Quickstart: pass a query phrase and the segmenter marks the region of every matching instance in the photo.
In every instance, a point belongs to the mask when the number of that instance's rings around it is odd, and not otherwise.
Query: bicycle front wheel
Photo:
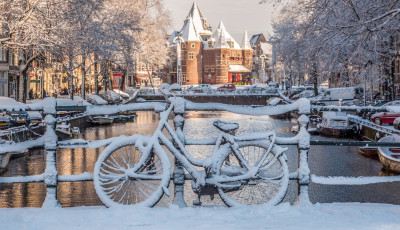
[[[285,154],[276,155],[273,150],[267,153],[269,144],[268,142],[260,142],[258,143],[239,143],[239,151],[249,166],[255,166],[261,159],[264,154],[267,154],[267,156],[255,177],[238,181],[236,181],[221,183],[218,187],[219,195],[226,205],[230,207],[244,205],[258,205],[262,204],[273,205],[280,203],[286,194],[289,180],[289,173]],[[238,176],[246,174],[248,171],[234,153],[231,152],[220,165],[217,175],[227,178],[234,176]]]
[[[96,192],[103,203],[108,207],[127,205],[137,205],[151,207],[155,205],[161,198],[164,192],[168,187],[170,179],[170,165],[167,155],[154,147],[149,154],[143,154],[135,144],[135,139],[129,140],[110,145],[103,150],[96,163],[94,173],[94,183]],[[144,164],[138,163],[143,161]]]

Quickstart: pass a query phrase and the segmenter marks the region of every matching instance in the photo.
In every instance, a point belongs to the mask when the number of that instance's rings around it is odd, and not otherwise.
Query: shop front
[[[236,85],[244,85],[251,84],[252,82],[251,76],[251,72],[249,69],[242,65],[229,65],[229,75],[228,83],[232,83]]]

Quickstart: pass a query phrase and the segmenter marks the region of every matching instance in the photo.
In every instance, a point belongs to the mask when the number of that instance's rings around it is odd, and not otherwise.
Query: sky
[[[221,20],[222,20],[227,30],[235,39],[239,44],[242,40],[244,31],[246,28],[250,37],[255,34],[263,33],[266,35],[272,32],[271,21],[273,17],[277,14],[277,10],[270,4],[258,4],[259,0],[197,0],[197,3],[201,12],[208,22],[212,27],[213,32]],[[183,27],[183,22],[190,10],[194,0],[163,0],[170,13],[173,23],[173,29],[179,30]]]

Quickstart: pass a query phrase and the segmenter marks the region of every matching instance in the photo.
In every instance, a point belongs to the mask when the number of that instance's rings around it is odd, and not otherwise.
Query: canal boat
[[[64,122],[63,122],[56,125],[56,129],[55,130],[60,140],[61,139],[68,139],[72,137],[72,133],[71,129],[70,124],[68,124]]]
[[[381,162],[384,168],[388,169],[388,170],[400,173],[400,147],[378,147],[378,153],[379,159]],[[377,142],[383,142],[400,143],[400,136],[387,136],[382,138]]]
[[[7,152],[7,153],[0,154],[0,173],[4,172],[6,169],[9,162],[10,158],[12,154],[11,152]]]
[[[30,123],[30,119],[29,114],[25,111],[11,111],[6,114],[10,116],[11,125],[16,126],[23,125],[27,125]]]
[[[0,115],[0,129],[6,129],[10,127],[11,125],[11,121],[9,116],[5,115]]]
[[[98,125],[108,124],[112,124],[114,122],[114,118],[111,117],[107,115],[102,116],[90,117],[90,121],[94,124],[100,124]]]
[[[352,133],[352,126],[350,126],[348,121],[347,116],[345,113],[337,112],[324,112],[323,115],[321,124],[317,125],[319,131],[322,135],[331,136],[346,136]]]
[[[378,151],[377,147],[359,147],[358,152],[362,155],[368,157],[377,157],[378,155]]]

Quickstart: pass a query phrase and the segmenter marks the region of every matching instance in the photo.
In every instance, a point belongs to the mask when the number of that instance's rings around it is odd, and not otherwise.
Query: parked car
[[[395,119],[393,123],[394,128],[400,130],[400,117],[399,117]]]
[[[11,124],[11,125],[15,126],[20,125],[29,125],[30,121],[30,119],[29,114],[25,111],[13,111],[5,113],[12,118],[10,118]]]
[[[395,119],[399,117],[400,117],[400,113],[399,113],[381,112],[379,113],[373,114],[370,119],[370,120],[376,124],[380,125],[385,124],[393,124]]]
[[[232,91],[236,90],[236,88],[234,84],[233,83],[230,83],[226,84],[222,86],[217,88],[218,91]]]
[[[195,92],[200,93],[204,93],[211,92],[212,90],[211,85],[209,84],[199,84],[201,85],[191,88],[191,90],[193,90]]]
[[[373,106],[375,107],[379,107],[384,106],[389,102],[391,101],[382,100],[384,101],[380,101],[374,104]],[[371,111],[369,111],[366,115],[366,117],[370,120],[371,120],[371,116],[377,112]]]

